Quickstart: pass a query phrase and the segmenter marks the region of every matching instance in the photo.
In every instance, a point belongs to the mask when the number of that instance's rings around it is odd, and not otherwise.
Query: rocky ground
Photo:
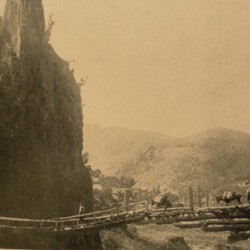
[[[198,229],[179,229],[171,225],[129,225],[129,226],[122,228],[110,230],[103,230],[102,235],[104,250],[136,250],[134,249],[143,250],[216,250],[250,250],[250,240],[229,244],[227,242],[228,233],[205,233]]]

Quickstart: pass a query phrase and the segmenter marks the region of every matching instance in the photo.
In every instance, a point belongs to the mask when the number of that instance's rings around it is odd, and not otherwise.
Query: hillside
[[[114,174],[119,168],[122,162],[126,161],[128,159],[132,159],[136,157],[138,153],[142,151],[150,145],[158,145],[163,143],[167,143],[173,139],[165,135],[159,133],[136,130],[121,128],[117,128],[113,127],[103,128],[98,126],[86,124],[84,127],[84,145],[85,151],[89,153],[90,159],[90,163],[94,169],[99,168],[104,173],[109,175]]]
[[[250,134],[223,128],[209,130],[192,136],[181,139],[177,139],[167,143],[156,146],[151,145],[141,152],[136,158],[123,162],[119,171],[122,175],[135,177],[137,182],[136,187],[150,188],[159,184],[163,188],[165,188],[182,193],[188,185],[202,185],[202,189],[217,192],[230,188],[237,190],[245,190],[243,182],[250,179]]]

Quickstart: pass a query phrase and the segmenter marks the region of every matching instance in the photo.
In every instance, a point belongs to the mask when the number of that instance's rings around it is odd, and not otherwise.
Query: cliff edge
[[[92,187],[91,178],[83,163],[82,154],[83,145],[82,136],[83,121],[80,91],[68,64],[57,55],[47,40],[42,0],[7,0],[3,19],[0,20],[0,173],[0,212],[1,216],[40,218],[50,218],[69,215],[77,213],[79,201],[84,201],[87,212],[92,210]]]

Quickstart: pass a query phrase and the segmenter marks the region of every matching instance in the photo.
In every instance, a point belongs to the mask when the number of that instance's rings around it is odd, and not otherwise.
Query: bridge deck
[[[206,230],[227,230],[232,229],[244,221],[244,227],[250,229],[250,205],[233,206],[213,207],[198,208],[182,207],[159,209],[148,209],[147,202],[134,203],[127,206],[101,211],[79,215],[49,219],[47,220],[40,220],[21,218],[0,217],[0,231],[17,233],[19,232],[31,234],[31,233],[40,234],[57,234],[80,233],[86,230],[107,228],[119,226],[125,224],[137,222],[141,223],[172,224],[181,228],[185,228],[202,227]],[[224,225],[218,227],[216,223]],[[208,229],[208,222],[211,222]]]
[[[0,230],[20,230],[29,232],[32,231],[42,232],[45,231],[51,232],[68,231],[82,231],[86,229],[95,228],[100,228],[119,225],[126,223],[131,223],[143,219],[144,216],[147,209],[147,204],[144,200],[143,202],[134,203],[129,205],[97,212],[89,213],[78,215],[49,219],[34,219],[20,218],[0,217]]]

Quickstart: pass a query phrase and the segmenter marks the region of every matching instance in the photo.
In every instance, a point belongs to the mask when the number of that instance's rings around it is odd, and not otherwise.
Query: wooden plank
[[[224,206],[212,207],[196,208],[195,207],[194,211],[199,212],[205,212],[218,211],[216,210],[221,211],[230,211],[234,210],[234,211],[239,209],[239,210],[243,209],[247,210],[249,209],[250,211],[250,205],[239,205],[237,206]]]
[[[231,219],[216,219],[210,220],[206,222],[206,225],[218,225],[235,224],[249,224],[250,226],[250,219],[246,218],[233,218]]]
[[[202,226],[204,222],[202,221],[197,221],[193,222],[179,222],[172,224],[175,226],[183,229],[184,228],[198,228]]]
[[[175,207],[171,208],[167,208],[166,211],[166,212],[171,211],[181,211],[185,212],[186,211],[190,211],[190,207]],[[164,212],[165,208],[162,208],[158,209],[154,209],[151,211],[156,212]]]
[[[206,232],[214,232],[231,231],[249,231],[250,229],[250,225],[244,224],[233,224],[223,225],[208,225],[204,224],[202,227],[202,230]]]
[[[112,212],[116,211],[116,208],[113,208],[111,209],[100,211],[90,213],[86,213],[81,215],[76,215],[64,217],[61,217],[52,219],[53,221],[58,220],[62,220],[77,219],[87,217],[94,216],[99,214],[99,215]]]
[[[22,218],[18,218],[4,217],[0,217],[0,221],[11,221],[26,222],[41,222],[39,221],[48,222],[52,222],[53,224],[54,220],[50,219],[47,220],[43,219],[34,219]]]
[[[250,220],[242,218],[243,219],[227,219],[223,220],[219,219],[209,219],[194,221],[180,221],[176,223],[174,223],[174,225],[180,228],[192,228],[199,227],[203,226],[204,231],[218,232],[221,231],[229,231],[235,229],[245,228],[250,230]]]
[[[178,217],[175,219],[177,223],[178,222],[184,221],[188,221],[192,222],[190,221],[205,220],[218,218],[215,215],[211,214],[203,214],[201,215],[194,215],[182,216]]]

